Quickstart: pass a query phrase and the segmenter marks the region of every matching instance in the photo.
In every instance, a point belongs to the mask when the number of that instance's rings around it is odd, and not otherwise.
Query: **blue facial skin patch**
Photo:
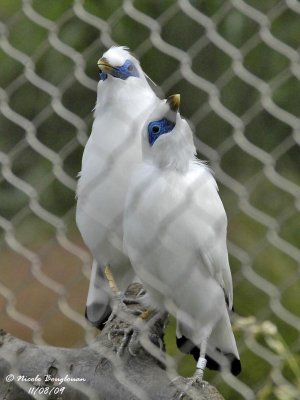
[[[122,66],[112,68],[111,75],[117,78],[124,80],[132,76],[135,77],[139,77],[140,75],[137,69],[132,61],[128,59],[125,62]]]
[[[107,74],[105,72],[101,71],[100,70],[99,76],[101,81],[103,81],[107,79]]]
[[[148,140],[150,145],[152,146],[155,142],[161,135],[169,132],[172,131],[176,124],[172,122],[165,118],[162,119],[157,121],[153,121],[149,123],[148,128]]]
[[[114,77],[117,78],[124,80],[132,76],[135,77],[139,77],[140,75],[137,68],[135,67],[134,63],[130,60],[126,60],[124,64],[122,66],[116,67],[112,67],[110,74]],[[100,70],[99,76],[101,81],[105,81],[107,78],[107,73]]]

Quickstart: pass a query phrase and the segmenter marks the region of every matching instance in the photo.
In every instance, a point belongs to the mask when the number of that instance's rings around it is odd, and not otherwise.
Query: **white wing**
[[[184,241],[191,252],[198,252],[199,262],[199,266],[205,265],[224,291],[229,308],[232,308],[233,295],[232,278],[228,258],[228,254],[226,241],[227,231],[227,217],[221,200],[218,193],[217,185],[212,175],[207,167],[201,163],[194,163],[191,168],[185,179],[181,181],[181,200],[178,199],[179,210],[172,222],[174,226],[172,231],[179,243]],[[183,206],[180,207],[180,200]]]
[[[141,148],[139,130],[145,114],[158,100],[146,81],[129,80],[124,86],[122,82],[120,87],[113,82],[109,85],[100,81],[98,88],[98,95],[92,132],[84,151],[82,162],[82,169],[78,183],[76,219],[79,230],[95,261],[92,272],[87,302],[86,313],[89,320],[95,324],[100,323],[108,307],[107,291],[103,279],[99,278],[101,270],[109,263],[120,290],[125,290],[134,278],[134,273],[128,259],[127,254],[123,252],[123,231],[122,226],[124,205],[130,173],[134,165],[141,160]]]

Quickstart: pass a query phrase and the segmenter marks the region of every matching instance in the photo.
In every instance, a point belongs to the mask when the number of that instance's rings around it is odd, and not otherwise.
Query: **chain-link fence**
[[[0,191],[1,262],[0,299],[1,327],[18,337],[37,343],[71,347],[83,345],[95,334],[85,321],[84,313],[91,259],[83,244],[75,224],[75,194],[77,175],[80,169],[83,148],[90,132],[98,77],[96,62],[105,50],[113,44],[126,45],[135,53],[145,71],[158,85],[157,90],[162,98],[173,93],[181,93],[181,112],[189,121],[195,133],[195,142],[199,157],[208,161],[215,174],[229,221],[228,245],[233,276],[235,309],[240,317],[254,316],[255,319],[237,319],[235,326],[243,369],[242,375],[237,379],[211,373],[206,378],[217,386],[226,399],[295,399],[299,390],[299,338],[300,316],[299,244],[300,222],[299,214],[300,72],[299,56],[300,36],[300,2],[295,0],[233,0],[101,1],[85,0],[65,1],[2,0],[0,7],[1,27],[0,50],[1,74],[0,78],[1,112],[0,158],[1,164]],[[171,321],[167,335],[168,352],[178,359],[178,370],[184,374],[192,374],[194,366],[190,359],[180,354],[168,338],[172,336],[174,327]],[[277,334],[265,323],[268,319],[278,328]]]

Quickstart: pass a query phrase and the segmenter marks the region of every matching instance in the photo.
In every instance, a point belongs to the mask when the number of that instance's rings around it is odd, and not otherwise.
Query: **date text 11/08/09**
[[[56,387],[58,386],[52,387],[47,386],[45,387],[39,387],[33,386],[29,388],[28,393],[28,394],[32,395],[41,394],[48,395],[50,396],[52,394],[61,394],[64,392],[65,388],[66,387]]]

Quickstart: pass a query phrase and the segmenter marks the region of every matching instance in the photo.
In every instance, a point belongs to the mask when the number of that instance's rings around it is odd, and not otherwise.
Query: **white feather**
[[[152,307],[159,309],[163,308],[176,315],[178,323],[178,335],[184,335],[198,345],[211,335],[214,348],[218,347],[222,350],[225,342],[226,352],[230,352],[239,357],[230,324],[220,323],[225,317],[225,322],[229,321],[224,292],[232,305],[232,282],[226,243],[227,218],[214,178],[205,164],[196,160],[194,155],[195,151],[191,131],[186,121],[177,115],[175,128],[171,132],[161,135],[151,147],[147,139],[147,126],[150,121],[158,120],[166,110],[167,103],[161,103],[149,117],[143,129],[143,162],[134,169],[129,186],[124,217],[124,247],[130,258],[132,265],[148,292],[148,301]],[[212,333],[216,329],[223,332]]]
[[[77,201],[76,219],[78,227],[85,242],[101,270],[105,265],[110,264],[117,283],[123,291],[133,279],[134,273],[130,265],[127,255],[123,250],[123,230],[122,225],[125,197],[127,190],[129,177],[134,165],[141,160],[141,147],[139,131],[145,113],[154,106],[158,100],[149,85],[137,60],[129,53],[125,47],[113,47],[103,54],[112,66],[122,65],[128,58],[132,61],[140,73],[140,77],[131,77],[125,80],[119,79],[109,75],[105,81],[99,81],[97,92],[97,101],[94,113],[94,121],[91,134],[84,150],[80,175],[77,191]],[[88,304],[103,301],[103,295],[99,289],[100,283],[96,285],[95,277],[102,274],[94,272],[91,278],[88,299]]]

